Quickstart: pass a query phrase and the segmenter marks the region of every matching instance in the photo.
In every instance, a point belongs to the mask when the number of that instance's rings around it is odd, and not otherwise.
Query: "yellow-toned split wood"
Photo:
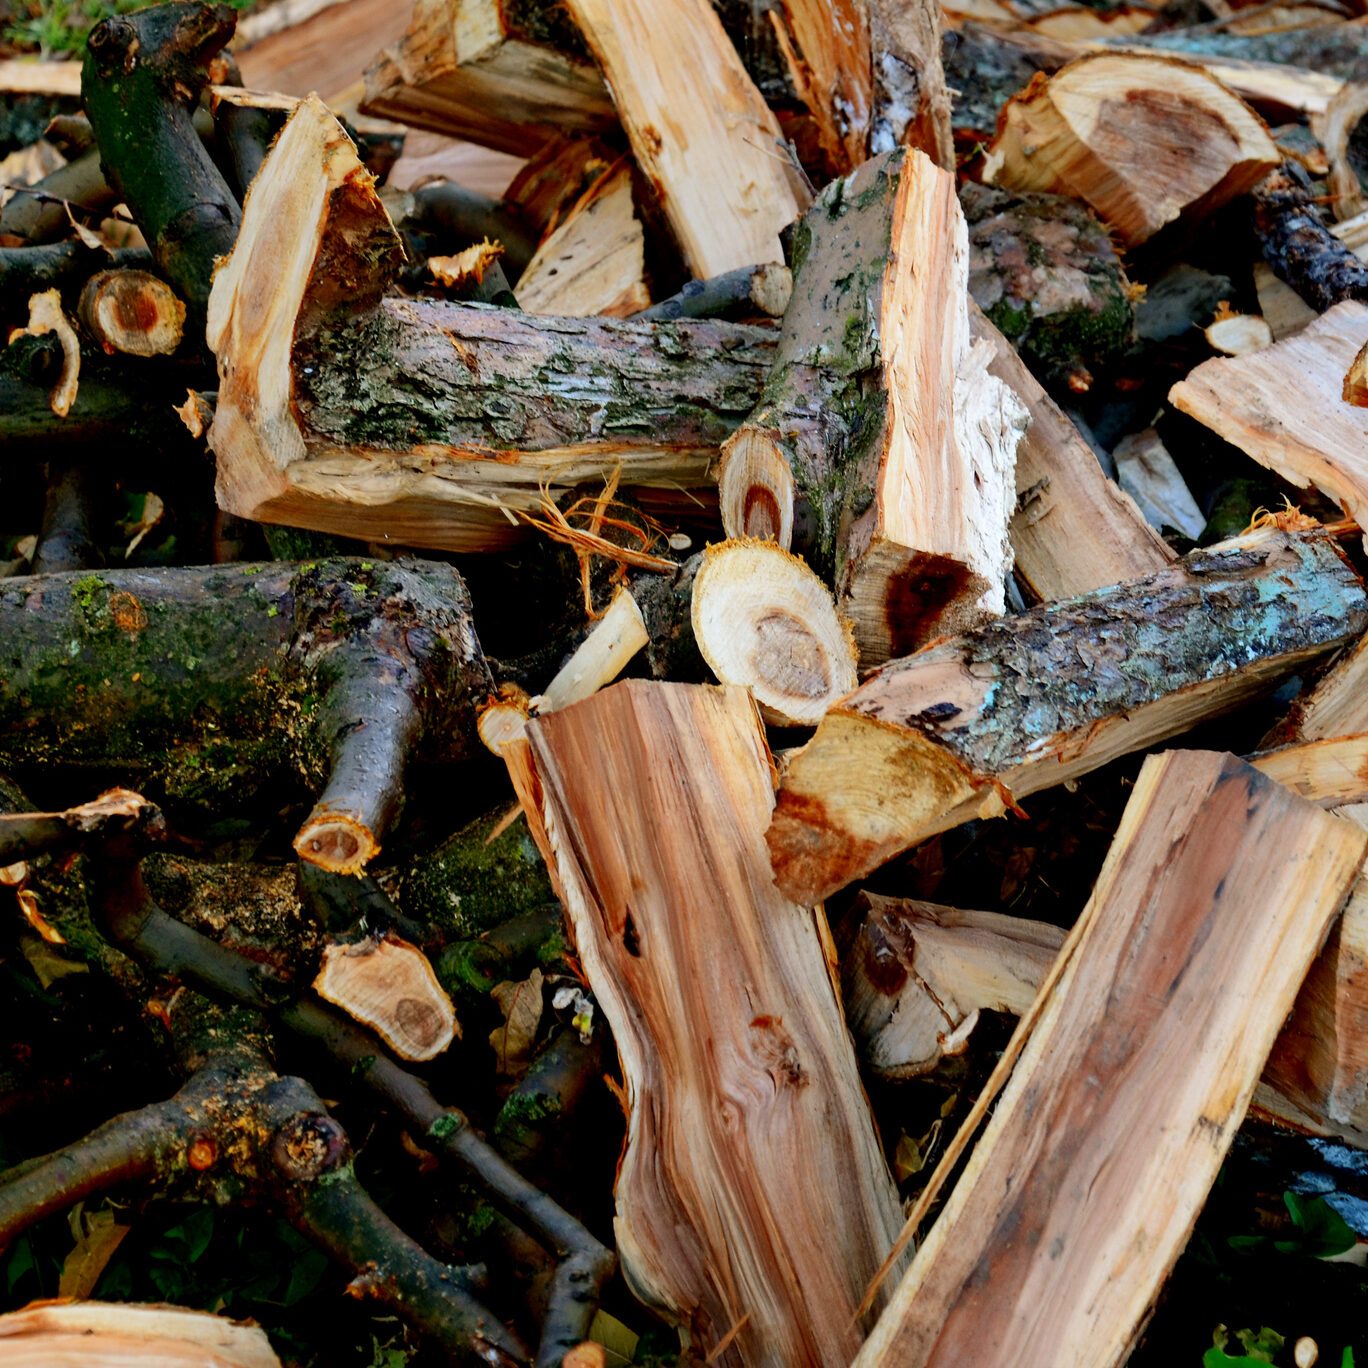
[[[1282,160],[1262,121],[1236,96],[1203,69],[1169,56],[1099,53],[1074,61],[1048,78],[1040,75],[1005,107],[985,162],[984,179],[1013,189],[1068,194],[1088,202],[1126,246],[1136,246],[1179,217],[1205,214],[1250,189]]]
[[[60,292],[55,288],[34,295],[29,299],[29,322],[21,335],[39,336],[54,332],[60,342],[63,358],[62,369],[50,393],[49,401],[52,412],[59,417],[66,417],[77,397],[81,361],[79,339],[62,310]]]
[[[1338,501],[1359,526],[1368,526],[1368,412],[1344,401],[1344,377],[1368,339],[1368,302],[1348,301],[1335,306],[1293,336],[1252,354],[1204,362],[1169,391],[1173,404],[1288,481],[1301,487],[1313,486]]]
[[[1232,756],[1172,751],[1146,761],[1081,924],[1075,949],[1048,997],[990,1122],[943,1211],[854,1363],[915,1368],[992,1360],[1066,1368],[1108,1368],[1125,1362],[1198,1213],[1246,1108],[1273,1040],[1334,914],[1342,904],[1368,845],[1366,833],[1297,799]],[[1251,991],[1226,991],[1233,977]],[[1015,1238],[999,1236],[1009,1220]]]
[[[589,697],[617,677],[634,656],[648,643],[649,638],[641,611],[629,589],[624,586],[618,589],[609,605],[584,640],[538,698],[533,700],[535,712],[544,713],[565,707]]]
[[[821,911],[794,905],[777,893],[762,839],[773,800],[771,760],[754,706],[744,690],[628,681],[529,724],[532,768],[517,776],[519,792],[567,913],[579,958],[621,1056],[629,1129],[616,1187],[616,1242],[628,1284],[640,1299],[688,1328],[695,1351],[719,1364],[848,1362],[866,1330],[854,1310],[900,1223],[898,1200],[872,1125],[833,979],[834,955]]]
[[[857,683],[856,652],[849,625],[839,618],[829,590],[802,560],[771,542],[749,539],[709,546],[694,579],[691,608],[692,628],[700,653],[721,683],[749,687],[766,719],[779,725],[814,726],[836,699],[851,691]]]
[[[121,1368],[261,1368],[281,1368],[264,1332],[255,1325],[241,1324],[221,1316],[169,1306],[84,1302],[38,1304],[0,1316],[0,1360],[9,1368]]]
[[[634,207],[631,170],[624,160],[607,170],[542,242],[514,287],[519,306],[528,313],[625,317],[646,307],[651,301],[645,282],[644,233]]]
[[[460,1033],[453,1005],[421,950],[391,933],[347,944],[331,943],[324,950],[321,966],[312,986],[318,995],[373,1029],[403,1060],[428,1061],[445,1050]]]
[[[806,206],[807,193],[786,149],[776,120],[752,82],[708,0],[675,0],[665,7],[648,0],[567,0],[567,7],[603,70],[640,169],[657,190],[666,217],[692,274],[703,279],[739,267],[784,259],[777,236]]]
[[[563,14],[554,6],[535,7],[545,24],[531,29],[520,24],[518,11],[495,0],[418,0],[403,38],[383,50],[366,72],[363,111],[368,113],[515,154],[528,157],[558,133],[590,133],[610,130],[617,124],[612,101],[601,74]]]
[[[1359,350],[1345,375],[1342,390],[1342,397],[1345,402],[1357,407],[1368,407],[1368,341],[1365,341],[1364,346]]]

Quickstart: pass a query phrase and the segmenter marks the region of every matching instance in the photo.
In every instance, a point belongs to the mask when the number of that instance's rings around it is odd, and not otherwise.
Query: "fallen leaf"
[[[59,1297],[85,1301],[91,1296],[102,1274],[122,1241],[132,1228],[116,1223],[114,1211],[102,1210],[86,1214],[75,1246],[67,1256],[61,1272],[58,1291]]]
[[[541,1020],[543,1004],[542,997],[543,975],[541,969],[534,969],[527,979],[520,982],[506,981],[496,986],[491,993],[504,1015],[506,1022],[491,1033],[489,1038],[496,1055],[499,1074],[514,1078],[520,1077],[530,1063],[531,1049]]]

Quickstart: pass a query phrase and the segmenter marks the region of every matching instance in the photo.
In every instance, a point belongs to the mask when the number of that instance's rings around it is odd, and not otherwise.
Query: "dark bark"
[[[1255,223],[1265,258],[1272,270],[1320,313],[1348,299],[1368,300],[1368,266],[1329,230],[1319,212],[1308,174],[1298,163],[1289,161],[1266,178],[1255,191]]]
[[[540,1177],[554,1161],[555,1150],[563,1143],[576,1109],[602,1073],[605,1031],[598,1029],[586,1044],[575,1026],[565,1026],[547,1045],[506,1099],[494,1126],[494,1137],[502,1155],[521,1170]]]
[[[412,206],[407,222],[441,239],[444,252],[488,238],[502,243],[505,250],[502,262],[513,279],[521,274],[536,250],[537,236],[525,223],[516,204],[506,201],[497,201],[449,181],[438,180],[411,191]]]
[[[99,155],[90,151],[52,172],[31,187],[19,191],[0,211],[0,233],[19,235],[36,244],[48,243],[67,234],[69,227],[66,204],[74,205],[77,217],[107,212],[117,204],[118,197],[108,184],[102,170]]]
[[[104,559],[96,531],[100,503],[107,486],[101,474],[87,465],[62,464],[51,467],[38,539],[31,566],[33,575],[83,570],[104,565]]]
[[[676,294],[632,315],[637,320],[666,320],[720,317],[744,318],[762,315],[781,317],[789,299],[791,281],[786,267],[768,264],[737,268],[706,280],[691,280]]]
[[[469,600],[459,576],[449,567],[426,562],[335,561],[301,567],[276,564],[10,579],[0,589],[0,635],[7,644],[0,676],[0,763],[20,767],[59,762],[138,775],[180,798],[223,802],[289,776],[326,787],[301,836],[301,856],[331,868],[354,871],[370,858],[397,811],[404,769],[412,752],[430,763],[456,764],[473,752],[474,708],[493,688],[469,619]]]
[[[28,300],[31,295],[52,288],[58,288],[64,295],[75,294],[89,277],[103,270],[131,267],[145,269],[151,264],[151,256],[145,249],[134,248],[105,252],[89,248],[77,240],[25,247],[0,248],[0,318],[19,320],[26,317]],[[0,403],[0,414],[6,410]]]
[[[192,335],[200,337],[215,259],[231,250],[240,221],[240,208],[194,130],[192,112],[208,80],[208,62],[232,37],[237,17],[227,5],[210,6],[182,1],[103,20],[89,35],[82,81],[82,97],[109,181],[132,211],[160,266],[192,311]]]

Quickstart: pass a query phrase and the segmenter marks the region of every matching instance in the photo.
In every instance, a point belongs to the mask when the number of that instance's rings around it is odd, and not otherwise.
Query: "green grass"
[[[92,27],[105,18],[147,7],[147,0],[0,0],[0,20],[5,44],[20,52],[36,52],[46,57],[78,57],[82,55],[87,35]],[[235,9],[244,10],[252,7],[254,0],[227,0]]]

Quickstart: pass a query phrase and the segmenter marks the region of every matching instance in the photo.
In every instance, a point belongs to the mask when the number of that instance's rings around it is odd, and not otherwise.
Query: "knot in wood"
[[[339,1124],[330,1117],[318,1114],[300,1114],[289,1119],[278,1130],[271,1145],[271,1158],[277,1169],[286,1177],[294,1181],[312,1181],[348,1162],[350,1158],[350,1147],[345,1133]]]
[[[215,1164],[218,1157],[217,1145],[212,1136],[202,1135],[194,1137],[187,1151],[187,1165],[192,1171],[203,1172]]]

